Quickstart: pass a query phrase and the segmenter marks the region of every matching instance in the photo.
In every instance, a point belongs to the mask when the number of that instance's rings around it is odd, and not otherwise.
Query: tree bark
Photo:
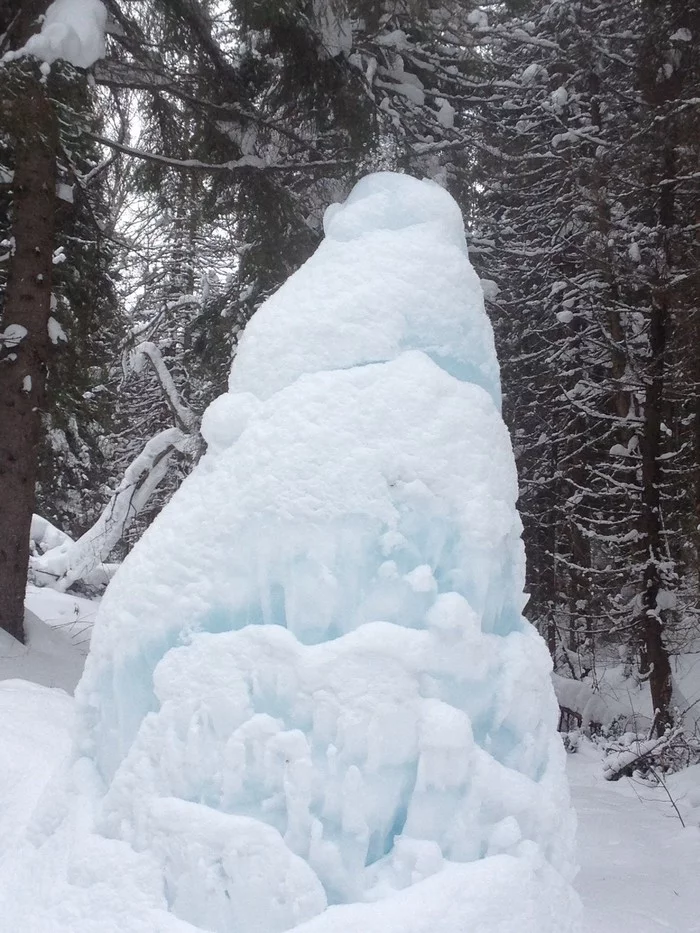
[[[47,331],[51,308],[51,277],[54,240],[57,128],[53,109],[44,85],[39,82],[35,65],[15,64],[7,66],[4,88],[0,88],[3,118],[15,141],[15,172],[13,182],[13,248],[1,328],[7,337],[0,344],[0,626],[20,641],[24,641],[23,608],[29,557],[30,524],[34,508],[38,449],[50,343]]]
[[[645,396],[643,433],[640,442],[642,461],[642,535],[647,547],[647,560],[644,568],[640,626],[642,671],[648,676],[657,734],[661,736],[671,722],[672,676],[669,654],[663,638],[663,624],[659,604],[659,593],[663,586],[662,568],[664,548],[661,510],[659,457],[661,452],[661,407],[663,400],[664,353],[666,344],[667,310],[664,302],[658,299],[652,301],[649,335],[651,373]]]
[[[669,650],[664,637],[664,606],[659,599],[661,591],[672,583],[675,572],[664,531],[661,486],[665,478],[662,459],[662,427],[667,399],[669,370],[667,357],[669,337],[674,321],[677,297],[674,292],[674,229],[677,222],[676,188],[678,132],[677,119],[669,110],[669,104],[682,98],[683,70],[675,67],[667,74],[663,68],[666,54],[661,37],[668,20],[669,6],[648,1],[641,5],[644,29],[638,62],[638,81],[644,102],[650,109],[647,156],[651,155],[648,200],[657,231],[655,247],[655,267],[649,280],[650,295],[648,333],[649,366],[647,370],[640,441],[642,478],[641,489],[641,539],[646,547],[639,629],[641,670],[648,675],[657,736],[661,736],[672,723],[673,678]],[[683,15],[673,19],[677,26],[686,25]],[[678,14],[687,5],[679,4]]]
[[[664,585],[665,548],[660,487],[662,479],[661,468],[662,409],[664,405],[667,338],[670,321],[669,283],[671,263],[666,233],[674,224],[674,186],[666,183],[661,189],[659,201],[659,224],[662,231],[662,241],[659,245],[659,254],[663,259],[658,282],[652,284],[649,327],[649,370],[645,396],[642,433],[640,444],[642,465],[641,530],[647,549],[641,600],[642,615],[640,622],[642,670],[648,674],[656,730],[659,737],[670,726],[672,719],[673,680],[669,652],[663,637],[664,625],[658,596]],[[663,177],[670,180],[675,174],[674,146],[668,144],[663,153]]]

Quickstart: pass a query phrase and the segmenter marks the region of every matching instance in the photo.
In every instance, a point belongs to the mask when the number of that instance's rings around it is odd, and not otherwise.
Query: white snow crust
[[[81,68],[88,68],[105,55],[105,32],[107,20],[107,11],[101,0],[54,0],[47,9],[40,32],[31,36],[22,49],[6,55],[5,59],[31,55],[49,64],[61,59]]]
[[[568,933],[577,927],[577,901],[571,890],[573,828],[547,648],[522,617],[524,566],[513,454],[499,411],[498,368],[478,280],[469,263],[461,218],[455,202],[436,184],[385,173],[366,178],[325,216],[326,239],[317,252],[258,312],[243,336],[227,394],[211,405],[202,425],[210,450],[117,573],[101,604],[84,676],[76,692],[78,725],[75,760],[62,786],[56,784],[35,817],[31,835],[35,851],[0,912],[18,927],[57,933],[186,933],[355,933]],[[46,877],[38,898],[29,878]]]
[[[26,680],[12,679],[0,679],[0,721],[2,725],[2,768],[0,772],[0,868],[4,880],[11,872],[17,849],[48,777],[70,752],[70,735],[73,717],[72,698],[61,689],[51,689]],[[3,631],[0,636],[0,645],[4,661],[10,640]],[[57,653],[52,656],[54,667],[59,666],[64,657]],[[54,672],[58,677],[71,675],[66,669]],[[16,672],[26,676],[26,671],[19,667]],[[5,929],[0,913],[0,929]]]

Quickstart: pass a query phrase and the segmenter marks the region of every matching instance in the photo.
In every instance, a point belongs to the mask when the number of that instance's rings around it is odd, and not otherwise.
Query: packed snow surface
[[[73,721],[73,701],[68,693],[19,679],[3,679],[0,683],[0,710],[2,761],[0,773],[0,873],[6,881],[28,822],[48,779],[70,752],[70,738]],[[55,671],[61,676],[69,673],[64,668],[65,658],[58,651],[52,655]],[[0,913],[0,930],[4,928]]]
[[[386,173],[367,177],[325,217],[326,239],[313,257],[260,309],[244,334],[227,393],[213,404],[203,420],[209,451],[118,572],[100,606],[85,674],[77,690],[76,757],[62,784],[55,783],[33,821],[26,877],[46,876],[39,898],[20,882],[0,911],[18,927],[60,933],[211,931],[215,933],[350,933],[568,933],[576,928],[577,902],[571,891],[573,829],[547,649],[522,616],[524,568],[513,454],[499,411],[498,367],[478,281],[469,263],[460,213],[449,195],[431,183]]]
[[[105,31],[107,19],[107,11],[101,0],[53,0],[46,11],[40,31],[31,37],[21,49],[4,57],[15,58],[25,55],[31,55],[49,64],[61,59],[81,68],[88,68],[105,55]]]
[[[59,687],[70,693],[74,691],[83,669],[96,608],[94,603],[82,598],[63,594],[47,589],[41,589],[30,585],[27,589],[25,619],[26,644],[22,644],[0,629],[0,681],[22,679],[49,687]]]

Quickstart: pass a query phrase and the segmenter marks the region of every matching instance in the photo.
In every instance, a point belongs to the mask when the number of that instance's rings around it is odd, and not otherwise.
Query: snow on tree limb
[[[30,37],[23,47],[4,56],[3,62],[30,55],[50,64],[60,59],[80,68],[88,68],[105,55],[105,33],[107,21],[107,11],[101,0],[54,0],[47,9],[40,32]]]
[[[238,170],[251,169],[262,171],[304,171],[352,164],[352,160],[344,159],[333,159],[305,162],[268,163],[257,157],[247,156],[221,163],[210,163],[195,159],[178,159],[128,146],[114,140],[96,134],[86,133],[90,138],[99,143],[124,153],[143,160],[156,162],[176,168],[200,170],[214,172],[233,172]]]
[[[181,430],[190,435],[194,435],[199,431],[198,419],[192,411],[181,399],[174,382],[172,376],[166,366],[159,348],[152,341],[145,341],[136,346],[132,353],[132,365],[136,368],[143,356],[150,361],[166,397],[167,403],[173,416]]]
[[[84,580],[89,573],[103,563],[120,540],[128,526],[143,509],[166,474],[172,457],[177,452],[185,452],[195,439],[175,426],[162,431],[148,441],[142,451],[128,467],[119,486],[95,524],[75,542],[68,541],[31,561],[32,571],[52,579],[54,588],[64,591],[79,580]]]
[[[603,767],[603,777],[609,781],[616,781],[622,777],[631,775],[643,762],[652,760],[662,752],[682,731],[682,727],[676,727],[660,737],[652,738],[642,741],[638,741],[627,747],[617,746],[605,759]]]
[[[72,544],[73,542],[69,535],[58,528],[45,518],[35,514],[32,518],[30,538],[32,550],[42,553],[65,544]]]
[[[64,591],[77,582],[96,578],[109,578],[110,574],[104,563],[136,516],[140,514],[166,475],[175,452],[197,454],[201,446],[198,418],[181,399],[170,373],[157,346],[153,342],[146,341],[136,346],[132,354],[132,364],[136,368],[144,358],[151,362],[177,426],[161,431],[148,441],[142,451],[132,462],[126,470],[120,484],[95,524],[75,542],[66,536],[44,554],[36,554],[31,558],[30,571],[36,579],[45,585]]]

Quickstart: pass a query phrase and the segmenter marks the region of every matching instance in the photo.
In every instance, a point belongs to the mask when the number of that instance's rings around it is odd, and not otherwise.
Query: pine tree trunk
[[[642,670],[648,674],[656,731],[660,736],[671,723],[673,684],[669,652],[664,641],[659,594],[664,585],[663,568],[666,550],[662,518],[661,488],[662,416],[666,388],[665,381],[667,342],[670,320],[668,281],[672,265],[668,245],[668,232],[674,224],[674,186],[666,183],[661,189],[659,201],[659,225],[663,233],[658,252],[661,265],[657,282],[652,283],[649,328],[649,366],[640,443],[642,463],[641,529],[647,552],[643,578],[642,615],[640,621]],[[674,148],[670,145],[664,149],[662,177],[667,180],[675,176]]]
[[[663,606],[658,598],[674,573],[663,522],[662,501],[663,464],[661,459],[664,412],[668,404],[668,344],[674,321],[674,241],[678,238],[675,229],[677,221],[676,189],[678,132],[677,123],[668,106],[682,96],[682,72],[674,68],[667,74],[663,66],[667,52],[659,38],[668,24],[672,6],[647,1],[641,5],[643,33],[638,62],[638,79],[644,102],[650,107],[647,155],[651,157],[648,196],[657,228],[655,266],[649,280],[650,291],[648,337],[649,363],[647,373],[640,447],[642,463],[641,504],[641,530],[646,552],[639,624],[642,670],[648,674],[656,732],[660,736],[672,722],[673,679],[669,651],[664,638]],[[681,27],[687,4],[679,3],[673,21]]]
[[[48,323],[51,307],[51,279],[54,236],[57,130],[52,107],[45,89],[26,65],[9,67],[12,73],[2,89],[4,122],[15,137],[15,172],[13,184],[13,213],[12,236],[14,244],[2,318],[2,331],[14,334],[13,339],[0,345],[0,626],[20,641],[24,641],[23,608],[29,557],[30,524],[34,508],[37,459],[49,350]],[[17,343],[14,338],[24,335]]]
[[[663,623],[659,608],[659,593],[663,585],[661,566],[663,558],[663,533],[661,515],[659,458],[661,451],[661,407],[663,400],[663,357],[666,343],[667,311],[664,301],[654,300],[652,304],[649,336],[650,362],[650,380],[646,391],[643,431],[641,441],[642,467],[642,532],[647,548],[647,560],[643,574],[642,613],[640,624],[642,669],[648,676],[657,732],[660,736],[671,721],[672,675],[669,654],[663,639]]]

